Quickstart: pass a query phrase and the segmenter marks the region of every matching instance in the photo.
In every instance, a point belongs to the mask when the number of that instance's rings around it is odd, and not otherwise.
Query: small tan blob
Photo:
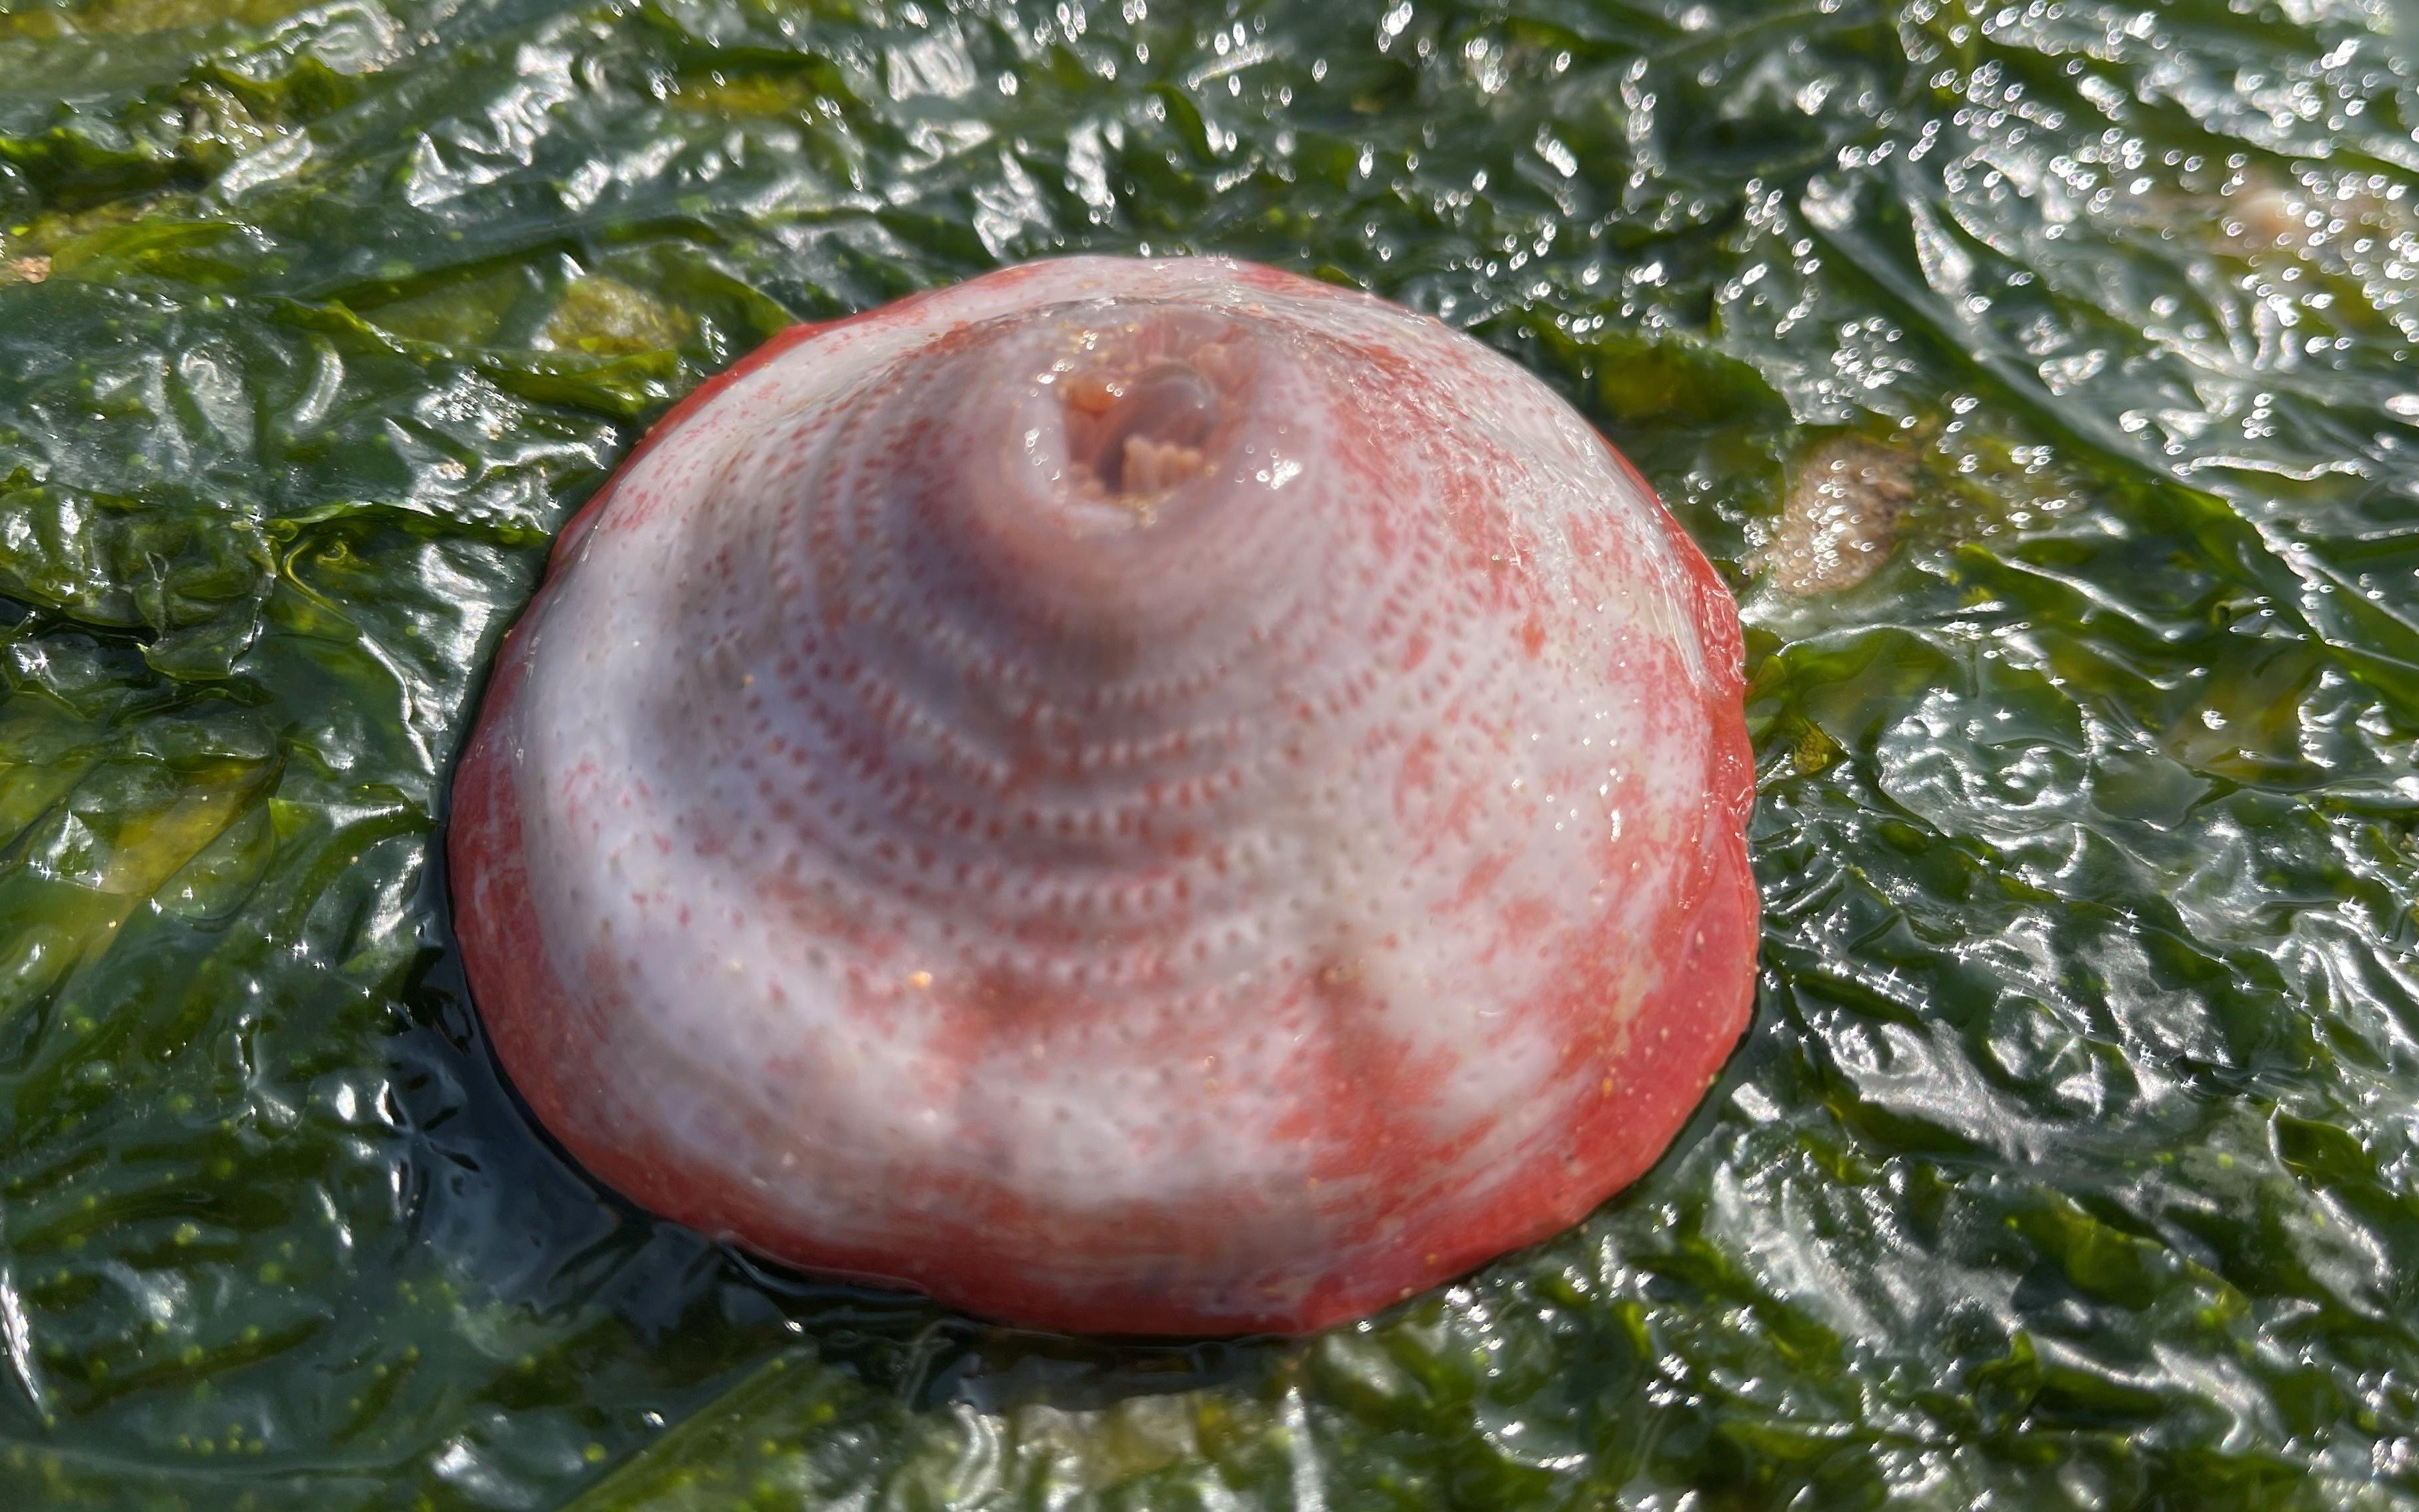
[[[1843,440],[1821,447],[1800,463],[1776,532],[1749,563],[1755,570],[1770,572],[1773,583],[1787,593],[1802,596],[1843,591],[1864,581],[1887,560],[1896,539],[1896,523],[1915,490],[1903,457],[1864,440]]]

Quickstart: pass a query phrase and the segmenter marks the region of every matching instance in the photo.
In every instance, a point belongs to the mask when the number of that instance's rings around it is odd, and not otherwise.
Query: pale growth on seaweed
[[[1774,585],[1799,596],[1839,592],[1860,584],[1887,561],[1896,540],[1896,523],[1914,492],[1906,458],[1865,441],[1848,439],[1821,447],[1799,464],[1775,532],[1750,560],[1751,568],[1770,573]]]

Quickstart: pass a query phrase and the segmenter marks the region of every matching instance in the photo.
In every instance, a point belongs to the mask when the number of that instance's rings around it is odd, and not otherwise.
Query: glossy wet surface
[[[2419,1185],[2413,735],[2419,709],[2419,78],[2407,8],[1910,5],[1125,8],[107,2],[0,14],[0,1501],[56,1507],[701,1508],[739,1505],[1470,1506],[2398,1505],[2419,1500]],[[559,524],[666,402],[778,329],[1032,255],[1080,248],[1225,251],[1365,285],[1468,327],[1562,386],[1639,461],[1743,593],[1763,786],[1754,839],[1767,905],[1764,988],[1749,1040],[1674,1156],[1579,1231],[1307,1346],[1133,1350],[994,1331],[913,1303],[779,1277],[603,1198],[542,1144],[491,1072],[449,949],[431,835],[482,670]],[[1786,593],[1787,508],[1843,455],[1826,509],[1888,535],[1862,581]]]

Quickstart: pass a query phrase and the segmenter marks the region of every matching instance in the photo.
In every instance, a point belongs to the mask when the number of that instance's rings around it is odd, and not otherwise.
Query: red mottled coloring
[[[457,783],[451,847],[459,928],[477,997],[504,1066],[549,1130],[600,1178],[645,1206],[803,1267],[910,1286],[981,1314],[1063,1329],[1160,1335],[1310,1330],[1365,1313],[1565,1227],[1649,1167],[1685,1120],[1745,1027],[1758,929],[1743,832],[1751,795],[1735,609],[1708,566],[1626,464],[1547,387],[1473,340],[1379,301],[1242,264],[1207,259],[1041,263],[783,336],[670,415],[560,542],[547,587],[510,640]]]

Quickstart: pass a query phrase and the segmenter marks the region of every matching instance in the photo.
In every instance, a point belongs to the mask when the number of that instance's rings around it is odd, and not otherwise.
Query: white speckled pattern
[[[1755,938],[1740,835],[1748,795],[1734,616],[1704,565],[1635,476],[1550,390],[1475,341],[1381,302],[1223,260],[1074,260],[1014,270],[804,334],[671,420],[565,538],[546,593],[516,636],[467,764],[454,845],[463,932],[483,1009],[515,1081],[570,1149],[639,1199],[802,1263],[902,1281],[977,1308],[1063,1326],[1173,1332],[1316,1327],[1569,1222],[1659,1151],[1742,1028]]]

